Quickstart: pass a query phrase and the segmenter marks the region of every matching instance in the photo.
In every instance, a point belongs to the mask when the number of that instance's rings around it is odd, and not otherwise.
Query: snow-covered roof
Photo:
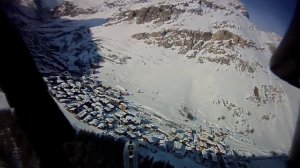
[[[83,118],[87,113],[85,110],[83,111],[82,111],[76,115],[80,118]]]
[[[106,124],[105,123],[101,123],[96,127],[101,128],[105,128],[106,126]]]
[[[174,148],[177,150],[181,150],[183,148],[183,144],[182,143],[178,141],[174,141]]]
[[[95,126],[99,125],[100,121],[98,119],[94,119],[90,122],[88,123]]]
[[[113,123],[115,120],[116,119],[110,118],[106,118],[106,121],[109,123]]]
[[[87,115],[84,119],[84,121],[88,122],[90,120],[93,118],[91,115]]]
[[[208,156],[208,154],[206,150],[202,150],[202,157],[205,159],[209,159]]]
[[[220,153],[225,154],[226,152],[226,151],[222,145],[218,144],[217,145],[218,149]]]
[[[131,132],[127,132],[128,136],[131,138],[136,138],[136,135]]]
[[[110,103],[108,103],[107,106],[112,109],[115,107]]]
[[[125,133],[125,129],[121,128],[117,128],[116,127],[115,132],[119,134],[124,134]]]
[[[207,148],[207,143],[200,141],[199,144],[200,148],[201,147]]]
[[[110,112],[111,110],[111,108],[107,107],[105,107],[104,110],[107,110],[105,111]]]
[[[127,126],[129,127],[129,128],[133,130],[137,129],[135,128],[137,127],[131,124]]]

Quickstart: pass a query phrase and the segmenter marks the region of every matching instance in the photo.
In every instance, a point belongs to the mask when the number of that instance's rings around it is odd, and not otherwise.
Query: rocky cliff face
[[[68,16],[74,17],[79,15],[83,15],[92,14],[96,13],[97,11],[96,9],[90,8],[84,9],[79,7],[73,2],[67,1],[65,1],[55,7],[51,12],[53,17],[57,17]]]
[[[182,10],[178,9],[173,5],[162,5],[157,7],[155,6],[145,7],[138,10],[130,10],[122,12],[118,15],[117,19],[120,20],[125,20],[127,21],[136,20],[136,23],[139,24],[147,23],[153,21],[155,22],[153,23],[159,23],[164,22],[169,20],[173,17],[174,18],[176,18],[179,14],[185,12]]]

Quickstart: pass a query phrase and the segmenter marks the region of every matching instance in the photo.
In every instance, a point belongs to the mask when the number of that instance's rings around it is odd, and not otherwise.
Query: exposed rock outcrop
[[[140,40],[145,40],[146,43],[151,44],[156,44],[165,48],[178,47],[179,47],[180,51],[181,54],[185,54],[188,51],[193,49],[194,50],[201,50],[205,40],[206,41],[211,40],[212,36],[212,32],[204,32],[192,30],[182,29],[184,30],[177,30],[169,29],[167,30],[158,32],[148,33],[140,33],[132,35],[132,37],[137,39]]]
[[[213,34],[213,35],[212,39],[215,40],[223,41],[224,40],[232,40],[233,43],[237,44],[242,47],[255,47],[254,42],[250,41],[248,41],[244,39],[238,35],[231,32],[227,30],[220,30]]]
[[[178,9],[173,5],[163,5],[156,7],[157,6],[144,7],[138,10],[130,10],[123,12],[122,12],[118,15],[117,20],[125,19],[126,20],[130,21],[135,19],[137,24],[141,24],[146,23],[153,21],[155,22],[153,23],[159,23],[164,22],[169,20],[173,17],[176,18],[179,14],[185,12],[182,10]]]
[[[279,87],[276,87],[272,85],[258,85],[260,86],[255,86],[253,90],[253,94],[246,99],[256,103],[257,103],[258,106],[262,104],[271,104],[282,103],[286,101],[285,99],[284,92],[283,88]]]
[[[67,1],[65,1],[53,9],[52,14],[53,17],[69,16],[73,17],[77,16],[81,14],[93,14],[97,12],[97,10],[92,8],[85,9],[81,8],[78,7],[75,3]]]
[[[245,6],[241,4],[238,4],[230,3],[227,5],[232,6],[233,6],[235,10],[240,11],[242,14],[243,15],[249,19],[250,15],[249,17],[249,13],[246,7],[247,6]]]
[[[181,30],[172,29],[168,29],[163,31],[150,33],[145,33],[145,32],[132,35],[133,38],[140,40],[144,40],[148,44],[156,44],[165,48],[179,47],[180,51],[179,54],[184,54],[191,50],[196,50],[200,51],[205,47],[209,53],[220,54],[225,54],[225,50],[219,47],[220,46],[224,46],[227,48],[232,49],[233,46],[239,46],[243,48],[249,47],[253,47],[258,49],[252,41],[248,41],[242,38],[238,35],[228,31],[229,30],[220,30],[215,33],[198,31],[194,30],[189,30],[185,29]],[[213,46],[213,41],[219,41],[218,46]],[[209,41],[209,42],[204,45],[205,41]]]
[[[132,37],[136,39],[141,40],[148,44],[155,44],[160,47],[169,48],[179,48],[179,54],[185,54],[190,51],[194,51],[186,57],[190,58],[197,58],[198,63],[210,62],[228,66],[229,65],[234,64],[235,69],[240,72],[246,72],[250,74],[254,73],[257,68],[262,68],[264,67],[255,61],[251,61],[242,59],[240,55],[235,51],[234,47],[237,46],[244,48],[248,47],[252,47],[257,48],[252,41],[248,41],[242,38],[238,35],[228,31],[229,30],[221,30],[214,33],[183,29],[184,30],[168,29],[163,31],[158,32],[146,33],[145,32],[132,35]],[[214,56],[201,56],[208,53]],[[201,51],[202,54],[197,54]]]
[[[226,7],[225,6],[219,5],[211,1],[206,0],[202,0],[198,2],[200,3],[200,4],[205,6],[209,8],[211,8],[217,10],[217,9],[222,10],[226,10]]]

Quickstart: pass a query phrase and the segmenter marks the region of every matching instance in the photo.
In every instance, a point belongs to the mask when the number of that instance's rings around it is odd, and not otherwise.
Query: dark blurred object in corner
[[[0,88],[0,168],[22,168],[20,167],[29,168],[27,167],[36,168],[40,168],[40,161],[32,147],[30,145],[26,136],[23,131],[18,124],[16,118],[14,114],[14,109],[10,107],[8,103],[5,95]]]
[[[300,31],[300,9],[298,1],[296,8],[294,16],[289,28],[284,38],[275,53],[272,57],[270,64],[271,69],[273,73],[282,79],[294,86],[300,88]],[[288,168],[299,168],[300,156],[300,113],[299,115],[297,123],[292,145],[290,152],[290,160],[288,164]]]
[[[300,12],[299,3],[298,1],[296,8],[294,16],[289,28],[286,34],[278,48],[275,53],[272,57],[270,65],[272,72],[282,79],[294,86],[300,88],[300,33]]]

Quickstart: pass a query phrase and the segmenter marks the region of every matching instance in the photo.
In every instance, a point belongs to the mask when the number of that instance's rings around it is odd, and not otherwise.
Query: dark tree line
[[[70,142],[66,143],[64,147],[71,162],[74,168],[93,168],[97,167],[104,168],[123,168],[123,148],[125,144],[123,141],[115,141],[113,137],[100,137],[93,133],[82,131],[81,130],[75,140]],[[154,162],[153,158],[147,157],[143,158],[142,156],[139,156],[139,168],[174,168],[170,164],[162,161]]]

